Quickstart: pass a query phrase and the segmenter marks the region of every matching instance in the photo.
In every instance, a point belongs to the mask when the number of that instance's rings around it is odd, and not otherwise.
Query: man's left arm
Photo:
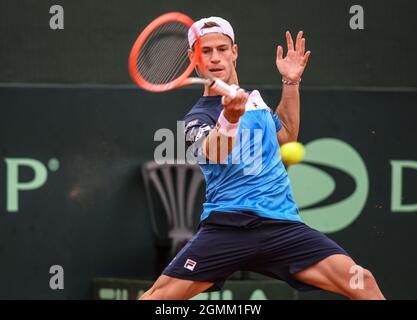
[[[285,59],[283,56],[283,48],[278,45],[277,52],[276,65],[282,77],[283,82],[281,100],[275,112],[278,116],[282,125],[282,129],[278,131],[277,136],[280,145],[289,142],[297,140],[299,130],[300,116],[300,101],[299,86],[301,78],[308,61],[311,52],[309,51],[305,52],[305,39],[302,37],[304,32],[300,31],[297,36],[295,48],[290,32],[287,30],[286,35],[288,51]]]

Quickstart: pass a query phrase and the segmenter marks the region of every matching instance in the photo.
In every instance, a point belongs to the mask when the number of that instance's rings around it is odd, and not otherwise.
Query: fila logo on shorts
[[[190,259],[187,259],[185,264],[184,267],[185,268],[191,271],[193,271],[197,263],[197,262],[194,261]]]

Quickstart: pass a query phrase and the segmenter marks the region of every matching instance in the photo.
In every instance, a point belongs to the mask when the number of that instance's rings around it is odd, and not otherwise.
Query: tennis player
[[[299,215],[285,168],[280,158],[279,146],[287,142],[296,141],[299,129],[300,107],[299,89],[301,78],[310,56],[310,51],[305,52],[305,40],[301,31],[297,35],[294,46],[291,34],[286,31],[287,55],[283,57],[283,48],[278,45],[276,60],[277,68],[282,77],[282,98],[274,113],[266,104],[258,91],[247,92],[240,88],[236,68],[238,53],[234,32],[228,21],[218,17],[208,17],[193,23],[200,35],[204,61],[212,75],[239,89],[234,99],[220,96],[213,89],[206,86],[203,95],[185,117],[185,131],[187,144],[191,145],[206,180],[206,197],[198,231],[169,264],[150,289],[144,293],[140,299],[189,299],[202,292],[220,290],[228,277],[236,271],[243,270],[255,272],[284,281],[299,291],[321,289],[339,294],[352,299],[385,299],[370,271],[358,266],[345,250],[326,236],[304,224]],[[189,32],[189,57],[193,56],[194,33]],[[252,133],[243,138],[245,131]],[[254,150],[255,156],[248,156]]]

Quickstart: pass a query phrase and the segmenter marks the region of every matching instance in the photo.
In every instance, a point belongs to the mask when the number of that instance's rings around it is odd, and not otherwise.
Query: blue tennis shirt
[[[247,211],[255,213],[262,217],[281,220],[301,221],[295,201],[293,197],[291,185],[285,168],[281,160],[277,133],[282,126],[278,117],[264,102],[259,92],[256,90],[251,92],[247,103],[245,107],[246,111],[240,119],[240,123],[236,143],[225,161],[219,164],[210,161],[204,157],[200,146],[203,139],[216,124],[223,107],[220,96],[202,96],[185,117],[185,131],[186,143],[190,146],[205,177],[206,185],[206,196],[200,220],[206,219],[211,212],[239,213]]]

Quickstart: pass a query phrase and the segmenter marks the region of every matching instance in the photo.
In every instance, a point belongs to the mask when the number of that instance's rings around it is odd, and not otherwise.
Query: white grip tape
[[[236,97],[238,87],[235,85],[229,85],[221,80],[219,79],[215,79],[213,85],[212,83],[212,88],[216,90],[224,96],[227,96],[233,99],[234,98]]]
[[[226,118],[223,111],[222,110],[218,119],[217,124],[218,132],[223,135],[229,137],[235,137],[238,131],[240,120],[238,122],[234,123],[230,123]]]
[[[229,86],[229,90],[234,91],[235,93],[234,97],[232,99],[235,97],[236,97],[237,93],[239,90],[244,91],[243,89],[242,89],[238,86],[234,84],[230,85],[226,85]],[[225,104],[225,96],[223,96],[221,101],[224,106]],[[230,95],[227,96],[230,97]]]

